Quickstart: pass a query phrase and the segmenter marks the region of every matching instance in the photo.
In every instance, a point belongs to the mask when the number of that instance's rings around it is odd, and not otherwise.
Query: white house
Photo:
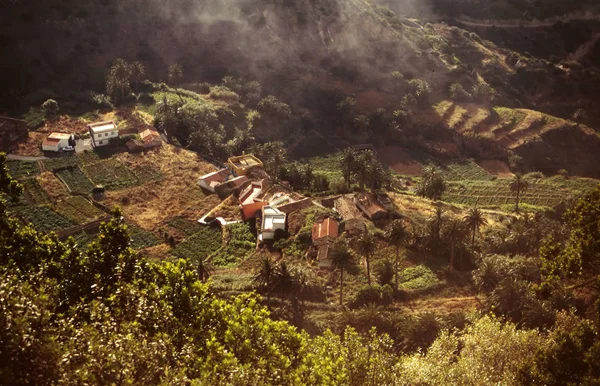
[[[230,175],[230,171],[226,168],[201,176],[198,180],[198,182],[201,187],[214,193],[215,191],[215,187],[221,184],[226,181]]]
[[[286,214],[282,212],[275,208],[268,206],[264,206],[262,209],[263,214],[261,228],[261,233],[259,236],[259,240],[271,240],[275,238],[275,232],[280,229],[285,231],[286,218]]]
[[[111,139],[119,137],[119,133],[117,128],[113,121],[106,121],[102,122],[93,123],[88,126],[93,147],[103,146],[108,145]]]
[[[42,146],[42,151],[52,151],[57,152],[63,149],[64,147],[69,146],[69,141],[74,139],[73,135],[70,134],[53,132],[43,141]]]

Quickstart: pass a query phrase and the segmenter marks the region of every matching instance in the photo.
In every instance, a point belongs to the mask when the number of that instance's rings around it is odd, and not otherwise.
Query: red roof
[[[328,218],[320,222],[314,223],[312,231],[312,239],[317,240],[325,237],[338,238],[338,222],[332,218]]]

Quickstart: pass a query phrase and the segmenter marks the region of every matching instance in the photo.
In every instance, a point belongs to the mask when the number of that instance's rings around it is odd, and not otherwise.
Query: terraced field
[[[55,172],[55,175],[63,181],[67,186],[71,192],[83,193],[85,194],[90,193],[94,186],[90,180],[85,176],[79,167],[73,168],[63,169]]]
[[[139,185],[139,180],[133,171],[115,159],[108,159],[84,166],[83,167],[83,172],[97,185],[101,185],[108,190],[117,190]]]
[[[499,179],[494,181],[471,181],[460,183],[449,183],[447,190],[442,198],[442,200],[470,206],[489,207],[497,207],[509,204],[514,204],[515,200],[515,196],[510,192],[510,180],[506,179]],[[569,198],[576,197],[589,188],[593,187],[594,183],[582,182],[566,183],[562,185],[558,183],[556,179],[541,179],[539,180],[529,181],[529,187],[527,191],[521,194],[520,201],[526,204],[543,207],[554,207]]]
[[[176,248],[172,250],[172,254],[178,257],[187,258],[197,262],[198,261],[204,259],[216,251],[221,247],[222,237],[221,232],[217,229],[209,227],[203,227],[200,231],[187,238],[184,242],[180,243]]]
[[[51,203],[50,198],[46,192],[39,183],[36,179],[27,179],[22,182],[24,189],[24,195],[26,199],[36,205],[42,205]]]
[[[38,163],[33,161],[25,161],[11,160],[7,160],[7,165],[11,175],[13,177],[20,180],[26,178],[34,177],[41,173]]]
[[[105,214],[104,212],[97,208],[84,198],[80,196],[72,196],[65,200],[58,202],[56,206],[56,211],[60,214],[68,218],[76,224],[84,224],[99,218]]]
[[[48,206],[20,206],[16,212],[16,214],[27,222],[32,224],[35,229],[47,232],[52,231],[56,231],[67,228],[74,225],[73,222],[53,211]]]

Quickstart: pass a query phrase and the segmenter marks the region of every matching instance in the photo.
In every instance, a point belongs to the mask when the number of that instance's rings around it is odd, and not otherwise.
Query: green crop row
[[[104,215],[104,212],[97,208],[84,198],[79,196],[74,196],[65,200],[58,202],[56,206],[56,211],[60,214],[68,218],[77,224],[84,224],[94,220]]]
[[[55,172],[56,176],[63,181],[72,192],[82,193],[86,194],[91,192],[93,185],[89,179],[83,174],[79,167],[74,168],[64,169]]]
[[[198,232],[189,237],[172,250],[173,255],[184,258],[188,258],[196,262],[204,259],[216,251],[221,247],[221,232],[217,229],[206,226],[204,227]]]

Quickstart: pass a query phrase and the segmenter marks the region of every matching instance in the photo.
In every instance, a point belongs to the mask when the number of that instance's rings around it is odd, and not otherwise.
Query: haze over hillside
[[[0,0],[0,384],[31,385],[159,384],[164,385],[591,385],[600,382],[600,114],[600,5],[587,0]]]

